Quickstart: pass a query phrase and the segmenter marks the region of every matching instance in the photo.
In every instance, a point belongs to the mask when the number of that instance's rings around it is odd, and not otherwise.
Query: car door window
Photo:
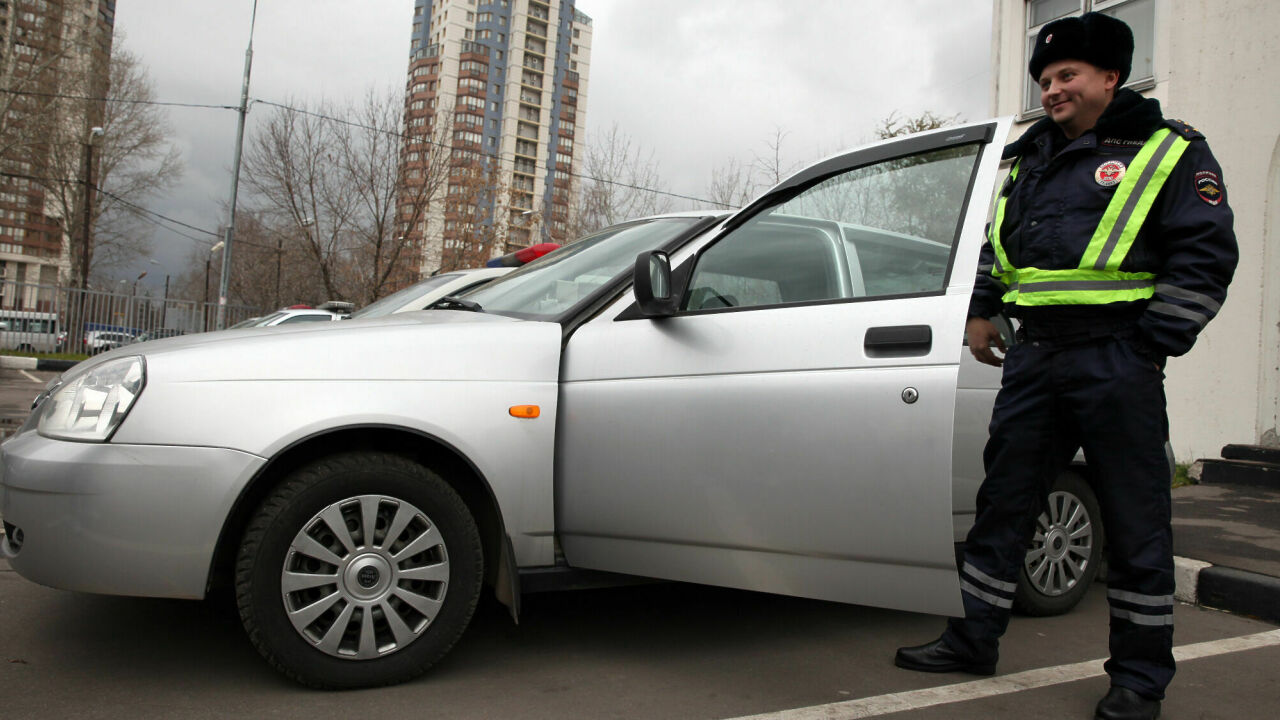
[[[682,306],[686,312],[894,296],[941,293],[945,289],[954,246],[980,145],[973,143],[901,157],[853,169],[825,179],[759,213],[698,255]]]

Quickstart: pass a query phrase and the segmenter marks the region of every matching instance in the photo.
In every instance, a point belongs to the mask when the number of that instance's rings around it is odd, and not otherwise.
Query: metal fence
[[[0,350],[17,350],[45,354],[59,352],[92,354],[94,348],[95,333],[110,332],[135,337],[148,332],[152,337],[203,332],[215,329],[218,303],[165,298],[0,280]],[[261,309],[247,306],[228,305],[224,325],[229,326],[250,317],[263,314]]]

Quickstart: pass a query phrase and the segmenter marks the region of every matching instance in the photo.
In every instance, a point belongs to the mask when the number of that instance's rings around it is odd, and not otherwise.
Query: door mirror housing
[[[674,290],[669,256],[664,251],[649,251],[638,255],[633,271],[633,290],[640,312],[646,317],[670,317],[677,312],[678,295]]]

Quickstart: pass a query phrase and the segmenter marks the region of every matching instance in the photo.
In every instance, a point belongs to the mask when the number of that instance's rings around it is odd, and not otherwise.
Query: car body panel
[[[51,441],[27,430],[3,444],[4,473],[0,512],[7,520],[20,523],[24,537],[20,554],[5,548],[3,553],[17,572],[34,582],[74,591],[139,596],[195,598],[204,597],[213,550],[225,518],[239,492],[266,460],[251,454],[226,449]]]
[[[575,566],[938,613],[957,613],[961,608],[954,566],[951,486],[953,421],[964,320],[986,214],[986,191],[994,182],[1006,122],[991,126],[988,141],[973,171],[972,187],[980,188],[978,202],[966,202],[949,282],[942,293],[919,297],[866,298],[856,280],[840,290],[848,300],[684,314],[666,318],[623,320],[627,299],[579,329],[566,347],[558,444],[557,525],[567,561]],[[933,339],[928,351],[909,357],[879,357],[863,342],[875,328],[929,325]],[[735,217],[675,255],[672,266],[695,262],[698,254],[745,221]],[[825,163],[827,175],[850,170],[877,160],[858,152]]]
[[[356,425],[402,428],[440,440],[467,457],[486,480],[501,505],[518,562],[549,565],[552,561],[552,475],[560,335],[559,325],[457,311],[423,311],[380,318],[246,333],[225,342],[198,343],[199,352],[186,352],[182,337],[148,355],[148,385],[113,439],[117,442],[232,448],[270,458],[305,438]],[[542,417],[523,421],[508,415],[511,405],[539,405]],[[199,423],[174,423],[171,408],[203,408]],[[452,352],[423,352],[423,348],[448,347]],[[520,363],[508,361],[513,348],[520,352]]]
[[[626,321],[632,293],[589,303],[590,314],[551,323],[456,310],[417,311],[378,318],[188,335],[115,350],[77,366],[67,377],[132,353],[146,357],[147,384],[108,444],[51,441],[28,426],[0,450],[6,484],[21,501],[4,500],[6,522],[90,528],[93,535],[109,534],[110,517],[82,517],[99,507],[67,492],[32,501],[39,483],[78,482],[84,497],[106,496],[114,512],[113,492],[153,492],[166,503],[202,472],[184,469],[207,454],[245,459],[234,473],[213,462],[220,478],[189,499],[211,515],[208,523],[193,522],[181,547],[213,549],[231,498],[240,496],[258,468],[300,442],[355,427],[397,428],[437,439],[460,453],[490,487],[520,567],[555,564],[556,534],[571,565],[931,612],[956,612],[960,606],[952,556],[951,448],[963,319],[1000,148],[1010,123],[1006,120],[883,143],[829,159],[785,182],[776,192],[790,192],[821,176],[935,147],[985,142],[972,176],[946,283],[935,292],[909,297],[864,297],[866,288],[850,282],[841,301]],[[871,353],[864,340],[873,328],[928,325],[933,333],[927,352],[905,357]],[[690,263],[765,205],[772,193],[673,251],[673,266]],[[85,472],[84,462],[117,466],[129,455],[184,477],[169,488],[151,474],[133,486],[116,471]],[[41,533],[38,553],[30,538],[22,552],[44,559],[68,556],[91,535]],[[93,576],[92,591],[135,594],[136,575]],[[517,419],[507,412],[513,405],[540,405],[539,419]],[[130,542],[159,543],[155,534],[135,535],[122,524],[119,534]],[[141,453],[143,447],[189,456],[186,462]],[[209,561],[196,562],[183,550],[188,565],[208,571]],[[51,571],[39,577],[68,581]],[[123,547],[111,540],[101,552]]]

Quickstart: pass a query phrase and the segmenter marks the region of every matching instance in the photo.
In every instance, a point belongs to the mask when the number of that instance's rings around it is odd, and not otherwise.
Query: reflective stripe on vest
[[[1035,268],[1016,268],[1009,262],[1000,238],[1008,196],[1002,195],[998,201],[990,238],[996,260],[991,273],[1008,286],[1002,301],[1025,306],[1036,305],[1099,304],[1147,299],[1154,295],[1154,274],[1122,272],[1118,269],[1131,249],[1138,233],[1161,189],[1188,145],[1188,141],[1167,128],[1161,128],[1151,136],[1133,160],[1101,218],[1077,268],[1061,270],[1043,270]],[[1018,168],[1016,163],[1009,177],[1010,184],[1016,179]]]

